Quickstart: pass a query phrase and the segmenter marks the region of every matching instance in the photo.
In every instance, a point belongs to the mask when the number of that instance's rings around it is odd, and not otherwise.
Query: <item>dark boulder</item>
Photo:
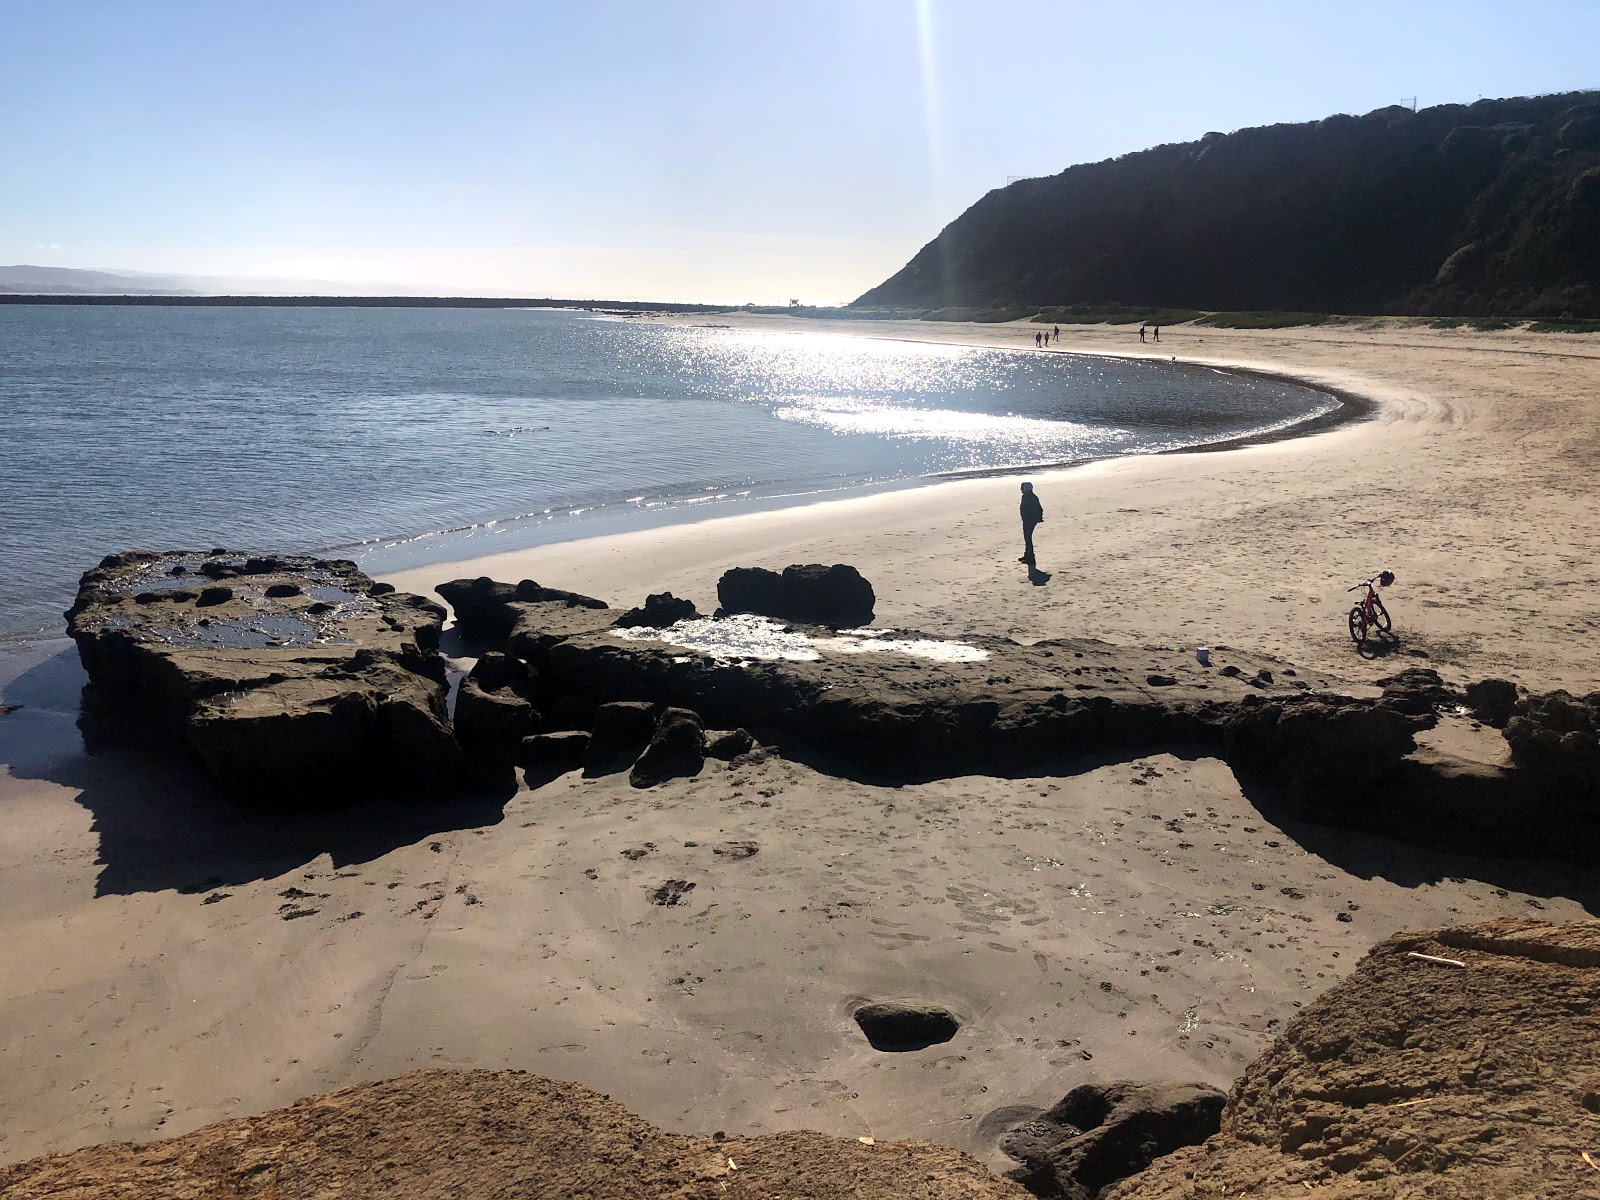
[[[783,576],[786,616],[792,620],[838,627],[847,627],[869,624],[873,617],[875,596],[871,586],[854,567],[843,564],[828,566],[810,564],[785,567]]]
[[[672,778],[689,777],[699,774],[703,766],[705,754],[705,737],[703,723],[698,713],[678,708],[668,708],[662,713],[650,742],[630,772],[630,783],[636,787],[650,787]]]
[[[510,633],[516,614],[509,605],[515,600],[516,588],[485,576],[472,579],[459,579],[439,584],[434,590],[448,602],[455,614],[457,628],[467,637],[488,640],[502,640]]]
[[[655,731],[657,706],[647,702],[620,701],[601,704],[594,711],[591,734],[584,760],[585,767],[591,769],[621,769],[631,764],[650,742]]]
[[[1518,700],[1518,691],[1515,684],[1507,680],[1490,678],[1468,685],[1465,690],[1465,701],[1477,719],[1495,728],[1504,728],[1512,715]]]
[[[489,758],[496,764],[509,763],[521,741],[541,730],[541,717],[530,699],[531,681],[526,664],[501,653],[490,652],[482,656],[458,689],[454,714],[454,726],[458,742],[471,753]]]
[[[808,564],[787,566],[781,574],[761,568],[735,568],[725,572],[718,583],[718,598],[723,612],[730,613],[751,613],[780,619],[839,628],[870,624],[876,599],[872,587],[853,566]]]
[[[582,731],[561,731],[535,735],[522,740],[515,755],[516,765],[520,766],[531,776],[553,772],[560,773],[578,768],[582,765],[589,741],[589,734]]]
[[[1073,1088],[1061,1101],[1035,1119],[1010,1129],[1001,1139],[1000,1149],[1023,1165],[1008,1173],[1036,1196],[1066,1200],[1092,1200],[1106,1187],[1146,1169],[1154,1160],[1184,1146],[1199,1144],[1219,1131],[1226,1094],[1201,1083],[1122,1083],[1086,1084]]]
[[[303,594],[303,588],[298,584],[290,582],[281,582],[266,586],[265,593],[268,597],[281,598]]]
[[[552,731],[591,731],[597,706],[590,698],[569,694],[556,694],[548,701],[544,713],[546,729]]]
[[[1460,705],[1463,698],[1458,691],[1444,684],[1437,671],[1425,668],[1408,668],[1390,677],[1377,681],[1383,690],[1384,701],[1390,706],[1410,715],[1425,716],[1435,714],[1440,709]]]
[[[1503,731],[1515,766],[1526,773],[1536,785],[1551,792],[1553,802],[1585,811],[1592,826],[1592,807],[1600,798],[1600,691],[1581,698],[1559,691],[1525,697]]]
[[[731,760],[739,756],[750,752],[754,747],[754,740],[751,734],[742,727],[731,730],[723,730],[706,733],[706,756],[724,760]]]
[[[674,597],[670,592],[648,595],[645,605],[628,610],[615,621],[617,627],[643,627],[666,628],[681,620],[690,620],[699,616],[695,604],[691,601]]]
[[[585,595],[559,589],[545,587],[532,580],[522,580],[516,585],[512,599],[522,603],[542,603],[559,602],[569,606],[603,610],[608,608],[607,602]]]
[[[785,596],[783,578],[778,572],[762,568],[747,568],[737,567],[728,570],[720,577],[717,590],[720,608],[727,613],[748,613],[777,617],[785,616]]]
[[[197,606],[204,607],[210,607],[225,604],[233,598],[234,592],[231,587],[218,585],[206,587],[200,591],[197,601]]]

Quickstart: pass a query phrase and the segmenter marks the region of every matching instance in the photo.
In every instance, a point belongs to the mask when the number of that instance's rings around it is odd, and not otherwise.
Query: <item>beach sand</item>
[[[1600,912],[1600,870],[1431,854],[1376,837],[1266,820],[1219,761],[1160,754],[1041,779],[961,778],[889,789],[832,777],[766,753],[647,791],[574,774],[501,803],[407,809],[380,797],[317,821],[247,816],[216,804],[182,765],[129,752],[85,756],[72,723],[81,675],[67,646],[0,687],[22,709],[0,723],[0,1161],[117,1138],[149,1139],[423,1065],[514,1067],[589,1084],[668,1130],[750,1132],[802,1127],[851,1136],[935,1138],[1000,1164],[993,1139],[1019,1105],[1048,1105],[1077,1083],[1130,1076],[1229,1082],[1283,1023],[1389,932],[1515,914],[1566,920]],[[1015,478],[980,479],[579,542],[390,577],[412,591],[461,574],[525,577],[631,604],[667,588],[711,609],[717,576],[728,566],[850,561],[876,584],[880,625],[1017,637],[1088,636],[1144,645],[1232,645],[1367,683],[1402,666],[1431,665],[1456,681],[1502,674],[1536,688],[1594,688],[1600,612],[1590,480],[1600,448],[1600,340],[1342,326],[1291,332],[1163,331],[1164,354],[1273,370],[1372,398],[1377,416],[1318,436],[1218,453],[1141,458],[1034,476],[1046,508],[1037,587],[1016,562]],[[942,1004],[963,1021],[952,1041],[907,1055],[872,1051],[848,1015],[862,998]],[[1357,657],[1343,631],[1344,587],[1383,566],[1400,576],[1388,596],[1400,649],[1372,660]],[[1034,327],[849,323],[842,331],[1030,347]],[[1063,333],[1063,348],[1137,353],[1131,330],[1088,327]],[[826,323],[757,319],[763,327],[839,333]],[[674,906],[652,896],[669,879],[694,884]]]

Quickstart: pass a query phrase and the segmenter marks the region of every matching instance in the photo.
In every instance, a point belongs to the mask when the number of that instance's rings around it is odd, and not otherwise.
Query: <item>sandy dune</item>
[[[874,788],[767,755],[639,793],[622,778],[568,776],[500,804],[399,811],[382,798],[320,821],[251,818],[218,808],[184,767],[130,754],[84,755],[72,723],[81,676],[67,647],[3,685],[3,701],[28,705],[0,723],[0,1161],[115,1138],[149,1139],[424,1065],[516,1067],[593,1086],[670,1131],[810,1129],[851,1136],[935,1138],[993,1159],[998,1108],[1048,1104],[1080,1081],[1131,1075],[1229,1081],[1295,1011],[1389,932],[1513,914],[1565,920],[1600,911],[1600,872],[1424,853],[1381,839],[1268,821],[1219,762],[1158,755],[1040,780],[957,779],[901,788]],[[1458,679],[1504,674],[1535,686],[1594,687],[1599,619],[1590,479],[1597,447],[1598,341],[1342,328],[1291,334],[1165,333],[1163,349],[1185,358],[1258,364],[1370,395],[1384,406],[1375,420],[1314,438],[1216,454],[1141,459],[1037,477],[1049,516],[1040,538],[1047,586],[1031,586],[1014,558],[1014,480],[979,480],[578,543],[392,578],[415,591],[460,573],[525,577],[631,602],[664,587],[709,606],[726,565],[853,561],[877,584],[880,625],[1180,645],[1225,643],[1367,681],[1403,665],[1434,665]],[[918,998],[945,1005],[964,1022],[952,1041],[905,1055],[873,1052],[847,1015],[858,999]],[[1386,565],[1401,574],[1390,599],[1402,650],[1377,662],[1356,658],[1342,632],[1343,584]],[[937,335],[1020,344],[1015,328],[935,326]],[[1072,331],[1072,345],[1127,351],[1130,332]],[[669,879],[695,884],[672,906],[651,897]]]

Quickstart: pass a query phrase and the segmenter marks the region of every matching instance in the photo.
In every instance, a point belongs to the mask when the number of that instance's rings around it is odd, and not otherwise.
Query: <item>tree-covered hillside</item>
[[[1197,142],[1163,146],[993,190],[950,224],[901,271],[857,300],[854,305],[934,308],[1117,303],[1203,309],[1542,317],[1600,317],[1600,91],[1435,107],[1416,112],[1400,106],[1319,121],[1208,134]]]

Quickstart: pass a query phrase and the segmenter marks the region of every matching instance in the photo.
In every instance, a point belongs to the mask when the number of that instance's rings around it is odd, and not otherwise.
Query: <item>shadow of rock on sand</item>
[[[0,731],[0,757],[15,780],[38,780],[74,790],[73,800],[91,813],[99,845],[96,896],[167,890],[195,892],[277,876],[327,854],[336,868],[367,861],[440,833],[498,824],[510,794],[459,797],[433,804],[397,801],[377,793],[369,797],[328,796],[324,808],[313,780],[282,809],[240,806],[218,796],[196,768],[163,750],[121,749],[87,753],[75,724],[84,676],[70,647],[18,675],[0,690],[4,703],[25,703],[30,727],[9,726]]]
[[[1404,888],[1426,887],[1449,881],[1475,880],[1495,888],[1540,897],[1558,897],[1573,900],[1594,916],[1600,917],[1600,867],[1536,858],[1512,858],[1471,855],[1432,850],[1380,834],[1336,826],[1316,824],[1296,816],[1271,788],[1229,767],[1244,799],[1285,836],[1304,851],[1351,875],[1366,879],[1381,878]],[[1026,778],[1069,778],[1163,754],[1188,762],[1218,757],[1214,749],[1206,746],[1154,745],[1113,752],[1079,756],[1029,770]],[[818,772],[872,786],[894,786],[897,780],[862,770],[858,765],[822,751],[792,736],[776,736],[769,743],[786,759],[799,762]]]

